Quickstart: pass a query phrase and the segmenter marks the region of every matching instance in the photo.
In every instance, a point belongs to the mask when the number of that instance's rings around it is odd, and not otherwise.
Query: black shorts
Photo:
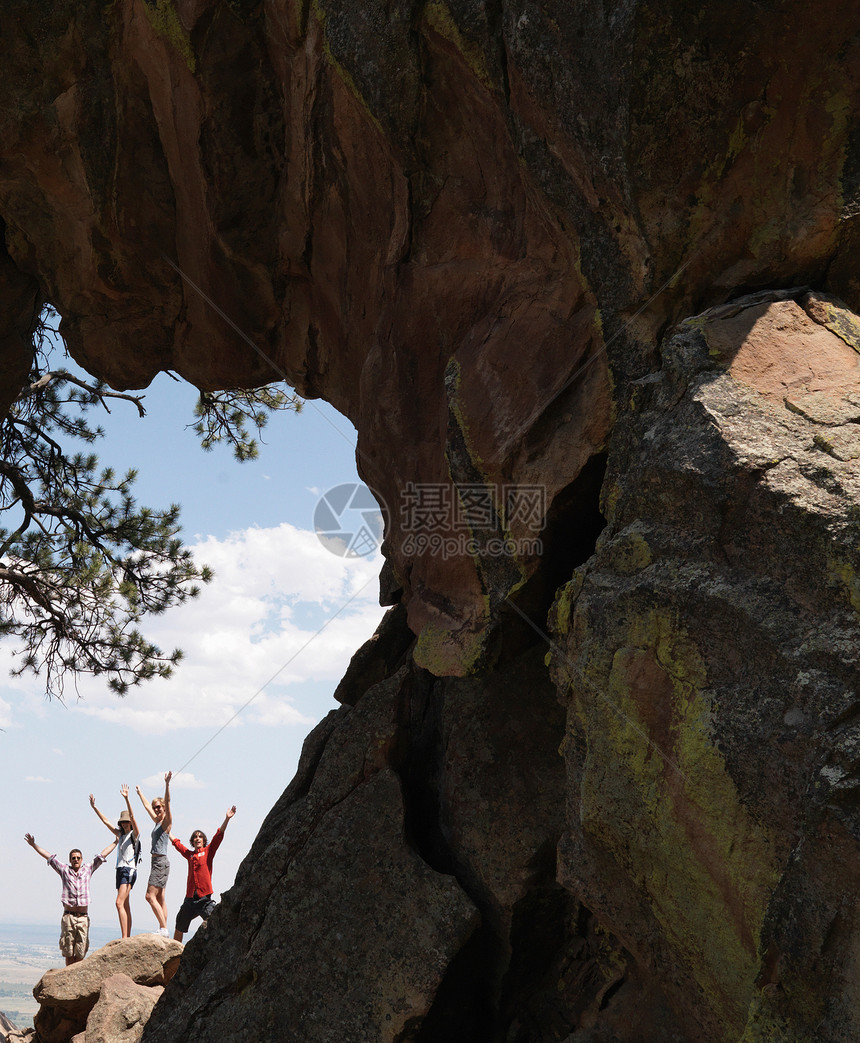
[[[199,916],[206,922],[216,906],[211,894],[210,895],[186,897],[177,915],[176,922],[176,930],[182,933],[187,932],[193,919]]]

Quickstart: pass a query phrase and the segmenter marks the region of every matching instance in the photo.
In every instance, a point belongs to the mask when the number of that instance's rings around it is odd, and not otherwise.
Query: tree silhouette
[[[69,444],[93,445],[104,432],[90,423],[91,410],[123,399],[145,414],[141,397],[112,391],[102,382],[82,380],[66,369],[51,366],[60,348],[53,311],[44,309],[33,334],[34,358],[29,380],[0,426],[0,635],[17,639],[15,674],[44,674],[47,695],[62,698],[66,683],[81,674],[105,675],[109,686],[120,695],[147,678],[169,676],[182,654],[178,648],[166,653],[145,638],[138,628],[144,616],[158,614],[195,596],[213,574],[206,566],[198,566],[180,539],[179,505],[160,510],[138,505],[131,491],[137,474],[132,469],[120,477],[110,468],[100,468],[96,454],[69,450]],[[272,388],[201,395],[197,428],[205,448],[226,439],[240,460],[256,456],[256,443],[248,435],[248,422],[261,430],[267,409],[299,408],[295,397]]]

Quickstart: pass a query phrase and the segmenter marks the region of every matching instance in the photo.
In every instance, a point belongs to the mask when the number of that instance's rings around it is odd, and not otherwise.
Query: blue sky
[[[184,841],[195,827],[212,834],[233,802],[238,809],[214,865],[215,892],[226,890],[269,809],[292,778],[303,740],[312,726],[336,705],[330,696],[355,650],[370,636],[384,613],[378,605],[379,554],[349,558],[322,544],[314,530],[314,512],[321,496],[339,484],[356,483],[355,434],[350,422],[322,402],[306,402],[301,414],[285,413],[271,418],[258,460],[239,465],[224,445],[205,454],[189,427],[197,391],[162,374],[144,394],[148,415],[140,420],[134,406],[118,401],[100,422],[108,434],[95,448],[104,464],[138,468],[137,499],[155,508],[181,503],[185,540],[217,575],[198,600],[147,623],[143,633],[164,648],[183,647],[185,658],[170,681],[152,680],[119,699],[96,679],[81,678],[78,698],[69,685],[64,703],[47,701],[39,678],[9,679],[12,644],[0,646],[0,778],[6,798],[1,817],[3,842],[0,864],[0,923],[55,923],[60,915],[60,880],[23,841],[31,831],[40,845],[64,856],[77,845],[88,859],[111,839],[88,805],[90,791],[109,818],[123,807],[119,786],[128,782],[142,833],[151,824],[133,790],[139,783],[151,800],[165,771],[180,772],[172,785],[175,831]],[[93,922],[117,925],[111,865],[93,878]],[[153,928],[156,922],[144,899],[146,873],[132,894],[133,932]],[[167,893],[171,919],[184,896],[185,865],[176,855]],[[321,634],[317,631],[349,600],[349,605]]]

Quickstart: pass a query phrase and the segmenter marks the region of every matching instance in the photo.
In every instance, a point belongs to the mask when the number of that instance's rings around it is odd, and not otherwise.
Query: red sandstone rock
[[[222,1040],[245,998],[258,994],[257,1020],[313,1009],[318,1038],[385,1039],[385,1032],[450,1039],[521,1033],[521,1038],[756,1040],[856,1038],[855,954],[857,711],[857,338],[860,66],[855,3],[685,3],[377,4],[139,0],[42,6],[7,0],[0,11],[0,209],[8,255],[0,258],[0,406],[23,378],[28,307],[46,298],[59,308],[74,356],[117,387],[141,386],[168,366],[203,388],[255,384],[282,372],[304,395],[325,397],[357,424],[360,473],[388,505],[386,600],[402,602],[417,644],[401,628],[353,670],[346,702],[309,741],[296,780],[273,811],[237,885],[147,1026],[145,1039],[184,1040],[192,1015],[173,1023],[159,1009],[194,1011],[196,1037]],[[534,728],[525,743],[482,731],[490,684],[535,647],[557,588],[553,674],[568,711],[565,736]],[[280,919],[256,933],[282,880],[296,897],[297,972],[283,984]],[[542,546],[490,553],[491,539],[533,535],[504,490],[544,489]],[[525,821],[527,782],[551,779],[558,744],[565,761],[564,793],[539,792],[537,822]],[[458,530],[454,484],[488,498],[495,511]],[[508,722],[529,711],[547,679],[499,694]],[[424,533],[409,512],[422,485],[444,501]],[[334,971],[343,987],[322,1013],[305,990]],[[560,806],[566,814],[556,885],[548,882]],[[730,303],[752,290],[807,285],[802,291]],[[517,800],[495,778],[509,748]],[[466,534],[472,550],[430,543]],[[729,303],[664,337],[683,318]],[[512,816],[494,831],[490,814]]]
[[[660,325],[744,287],[830,278],[830,288],[857,304],[849,140],[860,81],[850,27],[857,13],[849,0],[789,5],[775,31],[769,10],[735,2],[710,5],[697,19],[684,4],[641,4],[608,20],[601,4],[585,4],[559,13],[543,5],[497,18],[477,3],[466,12],[430,4],[411,15],[370,7],[361,19],[335,1],[307,9],[277,0],[249,9],[207,1],[154,5],[143,0],[34,12],[19,1],[4,6],[0,31],[10,45],[0,92],[0,204],[10,255],[64,314],[64,331],[78,361],[116,386],[141,386],[168,366],[203,388],[262,382],[281,372],[305,395],[323,395],[357,424],[361,475],[386,501],[392,518],[387,548],[418,641],[417,659],[438,673],[466,673],[485,656],[499,603],[538,568],[540,556],[521,550],[506,570],[480,556],[405,549],[402,509],[408,483],[481,484],[492,491],[539,483],[550,502],[605,445],[611,422],[610,386],[643,369]],[[437,537],[454,535],[451,520],[433,526]]]

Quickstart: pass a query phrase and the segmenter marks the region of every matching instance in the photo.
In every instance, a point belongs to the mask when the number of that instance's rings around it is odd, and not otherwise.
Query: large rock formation
[[[305,395],[326,397],[357,425],[359,472],[388,505],[383,602],[398,606],[338,690],[344,704],[311,735],[297,779],[276,805],[209,931],[195,939],[145,1031],[146,1040],[271,1039],[275,1024],[306,1040],[842,1040],[860,1034],[856,1011],[856,704],[858,651],[858,342],[860,212],[860,16],[848,0],[691,4],[674,0],[385,3],[170,0],[30,4],[9,0],[0,8],[0,214],[6,234],[0,265],[0,378],[7,403],[26,369],[29,316],[42,299],[55,303],[74,356],[116,387],[139,387],[168,367],[204,388],[255,384],[282,373]]]
[[[852,1039],[860,1036],[860,999],[853,970],[857,937],[850,925],[858,879],[857,732],[860,650],[857,519],[860,505],[860,321],[825,299],[802,293],[747,297],[684,323],[662,347],[663,367],[633,387],[629,409],[614,430],[604,498],[609,523],[594,555],[561,590],[554,611],[553,676],[570,701],[565,743],[568,785],[579,799],[559,848],[559,880],[625,940],[640,961],[658,971],[676,1011],[698,996],[688,1018],[690,1039],[748,1039]]]

